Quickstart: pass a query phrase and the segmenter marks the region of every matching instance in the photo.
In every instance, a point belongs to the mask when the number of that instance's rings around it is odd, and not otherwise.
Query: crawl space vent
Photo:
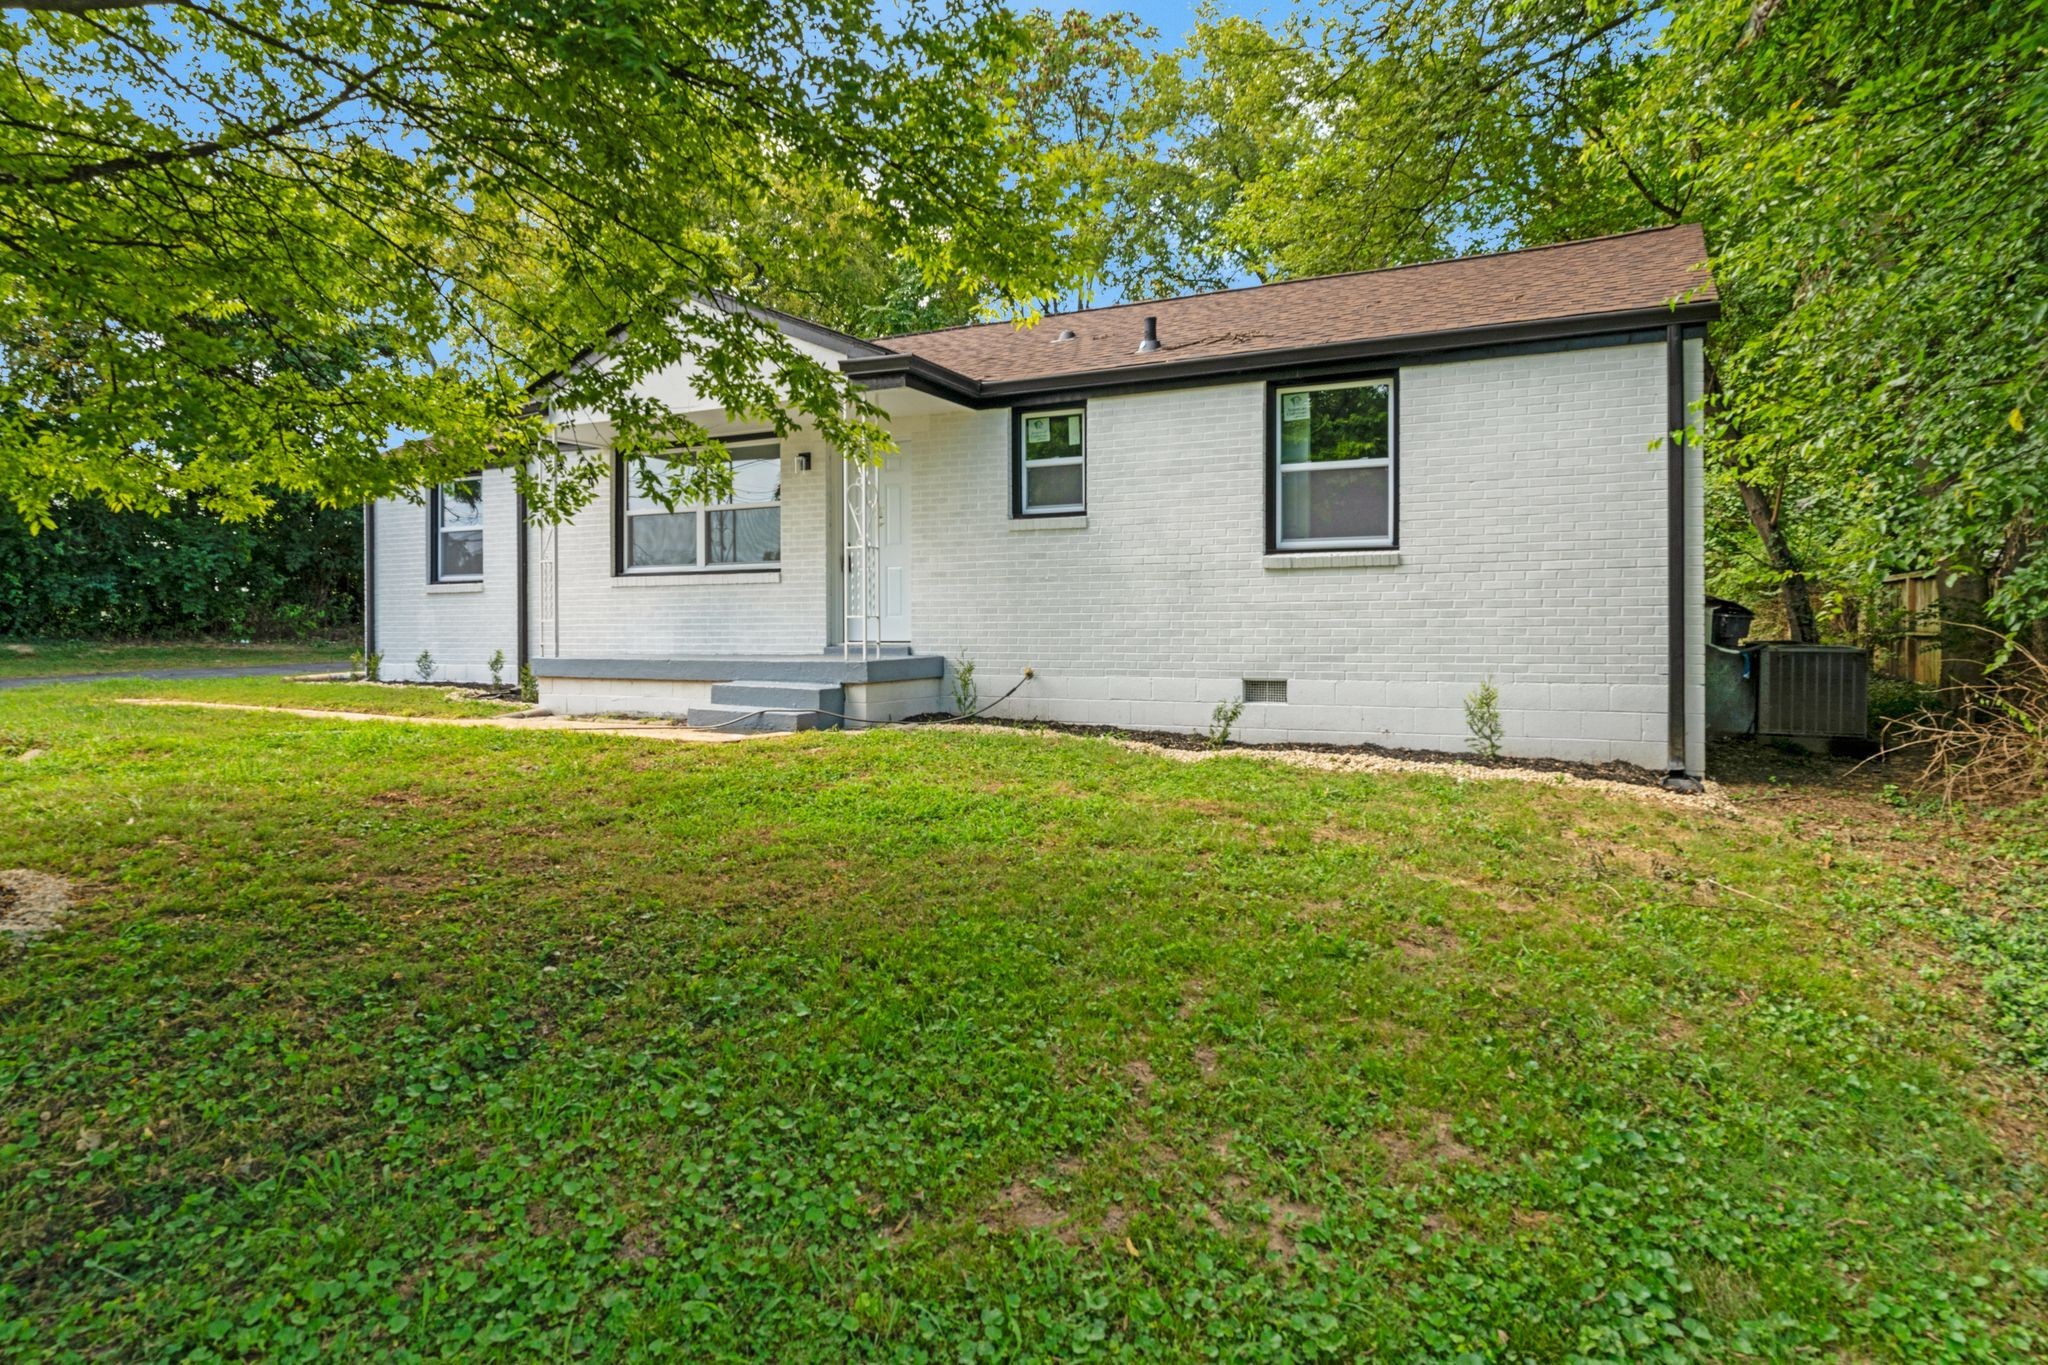
[[[1284,680],[1266,680],[1244,679],[1243,684],[1243,698],[1246,703],[1285,703],[1288,699],[1288,683]]]

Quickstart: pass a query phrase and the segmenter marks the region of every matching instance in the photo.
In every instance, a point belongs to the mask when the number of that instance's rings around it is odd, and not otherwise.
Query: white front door
[[[907,460],[899,452],[886,458],[879,473],[879,581],[881,605],[881,641],[909,643],[911,637],[910,571],[911,539],[910,512],[910,474]]]

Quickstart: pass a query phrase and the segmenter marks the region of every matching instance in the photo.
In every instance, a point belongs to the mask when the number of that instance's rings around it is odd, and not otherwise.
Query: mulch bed
[[[1660,787],[1666,775],[1623,762],[1592,763],[1543,758],[1511,757],[1489,758],[1471,753],[1412,749],[1366,744],[1346,745],[1305,742],[1254,744],[1232,741],[1218,747],[1204,736],[1188,733],[983,717],[963,722],[945,712],[913,717],[906,723],[941,722],[1025,730],[1043,730],[1078,736],[1132,740],[1178,751],[1275,751],[1367,755],[1411,762],[1466,765],[1471,767],[1560,773],[1579,778]]]

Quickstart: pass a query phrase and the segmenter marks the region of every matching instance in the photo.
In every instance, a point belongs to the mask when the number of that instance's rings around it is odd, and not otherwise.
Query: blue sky
[[[1069,8],[1086,10],[1095,13],[1124,12],[1134,13],[1158,30],[1160,47],[1164,50],[1176,47],[1195,21],[1195,0],[1128,0],[1124,3],[1106,0],[1036,0],[1042,7],[1055,11]],[[1287,13],[1290,7],[1284,4],[1260,4],[1253,0],[1220,0],[1216,7],[1223,14],[1264,14],[1276,18]]]

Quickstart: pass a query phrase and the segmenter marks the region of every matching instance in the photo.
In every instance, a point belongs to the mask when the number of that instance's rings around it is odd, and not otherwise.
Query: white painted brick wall
[[[682,653],[811,652],[824,648],[827,614],[826,516],[837,504],[830,483],[838,458],[812,436],[798,435],[782,442],[782,565],[765,573],[613,577],[612,488],[606,479],[595,501],[557,531],[557,622],[552,636],[543,630],[542,531],[529,527],[531,651],[535,657],[660,656]],[[516,678],[515,492],[508,472],[490,471],[484,480],[485,580],[481,593],[427,583],[426,506],[385,499],[376,506],[375,631],[387,677],[409,677],[420,649],[431,649],[439,666],[436,676],[453,681],[488,681],[487,659],[499,647],[507,654],[506,681]],[[800,450],[813,453],[812,470],[797,471],[795,457]]]
[[[813,437],[801,435],[782,441],[782,564],[774,573],[734,575],[710,574],[613,577],[612,489],[608,480],[596,501],[558,531],[559,642],[541,640],[538,623],[543,605],[535,601],[535,655],[558,657],[663,656],[687,653],[814,652],[824,648],[827,612],[826,514],[833,501],[827,483],[838,458]],[[813,453],[812,470],[798,471],[795,458],[801,450]]]
[[[374,622],[377,650],[383,654],[382,677],[398,681],[415,679],[415,662],[422,649],[433,653],[436,679],[454,682],[489,682],[488,661],[496,649],[505,652],[504,680],[516,681],[517,629],[517,592],[513,540],[516,530],[516,498],[509,472],[488,470],[483,478],[484,577],[480,591],[475,584],[428,584],[428,505],[397,500],[381,500],[375,507]]]
[[[912,473],[912,632],[918,649],[976,659],[983,698],[999,696],[1027,665],[1037,670],[1004,713],[1078,723],[1200,730],[1246,676],[1288,679],[1289,704],[1246,706],[1237,734],[1252,741],[1372,742],[1406,747],[1463,748],[1462,699],[1489,675],[1499,685],[1509,753],[1665,766],[1664,350],[1643,344],[1410,367],[1400,375],[1400,550],[1396,566],[1275,571],[1264,566],[1264,384],[1250,382],[1098,399],[1089,405],[1088,515],[1075,527],[1017,529],[1008,517],[1008,413],[997,411],[905,419],[896,428]],[[609,490],[560,534],[560,646],[541,638],[537,532],[534,653],[568,656],[817,651],[829,637],[837,460],[815,439],[784,441],[783,566],[774,581],[613,579]],[[495,474],[486,481],[486,591],[435,597],[424,588],[425,509],[384,503],[378,514],[378,633],[390,671],[430,646],[452,677],[477,677],[492,647],[513,651],[510,480]],[[1688,680],[1692,770],[1704,768],[1704,664],[1696,647]],[[1692,455],[1690,600],[1704,595],[1700,458]],[[1691,391],[1700,387],[1699,347],[1688,347]],[[794,470],[798,449],[814,451],[813,471]],[[1690,628],[1704,639],[1703,608]]]
[[[1245,740],[1354,742],[1455,749],[1465,745],[1462,699],[1490,675],[1500,688],[1509,752],[1665,767],[1664,355],[1661,346],[1611,347],[1407,368],[1400,377],[1400,565],[1278,572],[1264,568],[1264,385],[1249,383],[1102,398],[1089,404],[1089,508],[1083,529],[1014,531],[1008,519],[1008,415],[1001,411],[924,419],[898,432],[913,464],[913,633],[919,648],[975,658],[984,697],[1000,693],[1029,665],[1038,671],[1005,712],[1076,723],[1200,729],[1245,676],[1289,679],[1289,704],[1247,706],[1237,732]]]

